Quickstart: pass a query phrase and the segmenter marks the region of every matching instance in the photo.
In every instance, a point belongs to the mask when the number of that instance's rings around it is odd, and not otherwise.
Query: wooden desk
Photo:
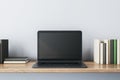
[[[85,62],[85,64],[89,67],[87,68],[32,68],[32,65],[36,62],[30,62],[26,64],[0,64],[0,72],[33,72],[31,73],[36,72],[72,72],[70,73],[77,72],[120,72],[120,65],[101,65],[91,62]]]

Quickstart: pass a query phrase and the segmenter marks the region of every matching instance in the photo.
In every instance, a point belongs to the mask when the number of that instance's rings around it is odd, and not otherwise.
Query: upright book
[[[95,61],[98,65],[100,62],[100,56],[99,58],[100,54],[99,56],[100,49],[99,47],[100,43],[100,40],[96,39],[94,41],[94,63]]]
[[[110,64],[114,64],[114,40],[112,38],[110,41]]]
[[[109,50],[109,40],[105,39],[107,40],[104,40],[104,43],[106,43],[106,53],[105,51],[106,55],[106,64],[110,64],[110,59],[109,55],[110,57]]]
[[[114,64],[117,64],[117,40],[115,38],[114,43]]]
[[[100,56],[100,64],[103,64],[103,47],[104,43],[102,42],[101,41],[99,45],[100,49],[99,56],[100,54],[99,58]]]
[[[117,41],[117,64],[120,64],[120,40],[118,38]]]
[[[106,64],[106,43],[103,43],[103,64]]]
[[[99,52],[100,58],[100,64],[106,64],[106,43],[102,42],[100,42],[100,54]]]
[[[1,65],[4,61],[4,59],[8,57],[8,40],[6,39],[1,39],[0,42],[0,63]]]

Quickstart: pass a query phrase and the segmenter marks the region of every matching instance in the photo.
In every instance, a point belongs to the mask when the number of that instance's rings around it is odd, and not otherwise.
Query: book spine
[[[106,64],[106,43],[103,43],[103,64]]]
[[[110,64],[114,64],[114,40],[110,40]]]
[[[103,49],[104,43],[102,41],[100,44],[100,64],[103,64]]]
[[[117,64],[120,64],[120,49],[119,51],[120,47],[120,40],[118,38],[117,43]]]
[[[108,40],[108,64],[110,64],[110,40]]]
[[[0,40],[2,41],[2,51],[4,59],[8,57],[8,51],[9,53],[8,48],[8,41],[9,40],[5,39]]]
[[[3,60],[2,59],[2,52],[1,47],[2,49],[1,39],[0,41],[0,63],[1,65]]]
[[[94,41],[94,63],[95,61],[98,65],[100,63],[99,54],[99,48],[100,40],[96,39]]]
[[[23,63],[27,63],[29,61],[4,61],[4,63],[18,63],[16,64]]]
[[[104,40],[104,43],[106,43],[106,64],[109,64],[109,41],[108,40]]]
[[[117,64],[117,40],[114,40],[114,64]]]
[[[8,57],[8,40],[6,39],[1,39],[0,42],[0,63],[2,64],[3,63],[5,58]]]

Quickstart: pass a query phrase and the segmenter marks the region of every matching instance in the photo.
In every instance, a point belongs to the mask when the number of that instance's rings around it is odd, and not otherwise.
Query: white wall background
[[[83,32],[83,56],[84,60],[91,60],[93,55],[93,39],[97,38],[102,39],[116,38],[120,38],[120,0],[0,0],[0,38],[8,38],[10,42],[10,56],[27,56],[36,59],[37,55],[37,31],[40,30],[82,30]]]

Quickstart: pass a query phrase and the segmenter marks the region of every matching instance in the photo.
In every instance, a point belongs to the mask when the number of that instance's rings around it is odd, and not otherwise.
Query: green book
[[[110,41],[110,52],[109,50],[110,54],[110,64],[114,64],[114,40],[112,38]]]
[[[114,64],[117,64],[117,40],[115,38],[114,43]]]

